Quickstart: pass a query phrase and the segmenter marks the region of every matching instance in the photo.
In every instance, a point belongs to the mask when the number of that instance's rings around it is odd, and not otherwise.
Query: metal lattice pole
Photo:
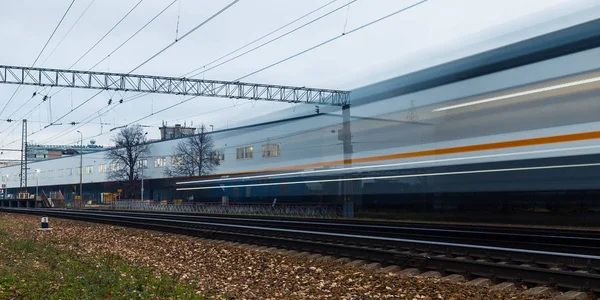
[[[22,139],[21,150],[20,173],[20,191],[23,192],[27,189],[27,133],[27,120],[23,118],[22,123]]]

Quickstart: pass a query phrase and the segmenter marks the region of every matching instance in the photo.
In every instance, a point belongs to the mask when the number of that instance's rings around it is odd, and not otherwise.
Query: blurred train
[[[596,211],[600,207],[596,198],[600,189],[600,19],[587,22],[357,89],[352,91],[350,102],[350,137],[342,135],[342,108],[305,106],[271,115],[244,126],[210,132],[222,161],[214,175],[198,178],[165,179],[164,169],[172,163],[171,152],[178,139],[151,143],[151,154],[146,158],[147,198],[159,200],[181,198],[197,201],[261,201],[339,203],[345,194],[351,194],[356,206],[367,210],[374,207],[413,210],[463,210],[491,207],[498,209],[528,209]],[[78,156],[31,163],[30,170],[41,169],[39,184],[49,189],[69,189],[80,180],[75,171],[79,165]],[[100,153],[84,155],[84,193],[92,198],[120,185],[105,178],[108,163]],[[0,177],[10,193],[17,191],[19,166],[0,168]],[[352,153],[344,153],[343,138],[351,138]],[[37,176],[30,171],[29,178]]]

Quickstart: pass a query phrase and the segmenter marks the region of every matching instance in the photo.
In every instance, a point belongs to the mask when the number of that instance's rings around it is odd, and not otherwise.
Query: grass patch
[[[0,299],[99,299],[103,298],[148,299],[208,299],[208,295],[199,295],[191,285],[181,283],[169,276],[155,274],[152,270],[133,267],[121,258],[113,256],[82,257],[73,252],[59,250],[51,246],[28,241],[20,241],[12,239],[7,233],[0,230]]]

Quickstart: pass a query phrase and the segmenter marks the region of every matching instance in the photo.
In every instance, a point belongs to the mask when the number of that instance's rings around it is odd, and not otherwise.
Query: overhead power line
[[[382,21],[388,18],[410,9],[424,3],[429,0],[423,0],[416,3],[396,11],[375,20],[360,26],[352,30],[348,31],[314,46],[290,56],[279,61],[262,68],[253,72],[238,78],[235,81],[241,80],[280,64],[294,58],[311,51],[336,40],[342,37],[346,36],[370,26]]]
[[[56,32],[59,27],[70,10],[75,0],[72,0],[72,1],[58,23],[50,36],[39,53],[35,60],[32,64],[31,67],[33,67],[37,62]],[[0,115],[2,115],[6,108],[11,102],[14,98],[21,86],[21,85],[17,86],[17,87],[15,91],[6,103],[0,112]]]
[[[243,46],[236,49],[210,62],[199,68],[197,68],[181,76],[181,77],[185,77],[217,62],[257,42],[281,30],[298,21],[307,17],[339,0],[334,0],[321,6],[282,26],[248,43]],[[249,52],[253,51],[261,47],[282,37],[281,36],[268,42],[258,47],[253,49]],[[333,11],[310,22],[309,24],[330,14],[338,10],[338,9]],[[292,31],[285,34],[284,36],[289,34],[307,25],[306,24]],[[188,77],[194,77],[207,71],[201,72]],[[358,1],[355,0],[351,2]],[[243,54],[247,54],[247,52]],[[229,62],[230,60],[226,61]]]
[[[144,0],[140,0],[137,4],[126,13],[109,31],[102,37],[89,49],[76,61],[68,68],[70,69],[72,68],[80,61],[88,54],[103,40],[116,28],[121,24],[121,22],[127,18],[143,1]]]
[[[53,49],[48,56],[41,65],[44,65],[45,63],[52,55],[58,48],[62,43],[75,27],[83,17],[95,1],[96,0],[92,0],[83,11],[65,34]]]
[[[226,6],[198,25],[186,33],[178,39],[175,39],[175,41],[168,45],[158,52],[139,65],[129,72],[129,74],[133,73],[135,71],[158,56],[178,42],[182,40],[195,31],[216,17],[225,11],[238,2],[240,1],[238,0],[234,0]]]
[[[168,5],[164,8],[150,20],[127,39],[106,56],[89,69],[90,70],[94,68],[120,49],[131,40],[138,34],[155,20],[174,4],[178,0],[174,0]],[[117,27],[124,19],[126,17],[135,9],[136,5],[114,26],[111,29],[104,37],[105,37]],[[90,122],[86,122],[89,117],[78,122],[80,125],[73,131]],[[85,102],[88,102],[93,99],[99,95],[99,93],[97,93]],[[65,89],[65,86],[58,91],[51,96],[53,96]],[[98,111],[91,114],[92,117],[96,115],[100,111]],[[69,111],[67,115],[71,113],[73,111]],[[65,130],[68,132],[70,129]],[[100,41],[96,43],[97,45]]]
[[[177,1],[178,0],[174,0],[163,9],[149,21],[139,29],[132,35],[122,43],[106,56],[105,57],[90,68],[87,70],[91,70],[107,59],[127,43],[132,39],[161,15]]]

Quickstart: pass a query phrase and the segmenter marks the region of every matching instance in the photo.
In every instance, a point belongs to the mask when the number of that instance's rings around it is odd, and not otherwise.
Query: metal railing
[[[226,204],[211,202],[197,203],[166,204],[159,202],[151,201],[129,200],[122,200],[111,203],[110,208],[116,210],[158,211],[179,212],[190,212],[208,214],[239,215],[274,216],[308,217],[323,218],[340,218],[344,215],[342,206],[331,205],[309,204],[278,204],[274,205],[269,203],[232,203]]]

